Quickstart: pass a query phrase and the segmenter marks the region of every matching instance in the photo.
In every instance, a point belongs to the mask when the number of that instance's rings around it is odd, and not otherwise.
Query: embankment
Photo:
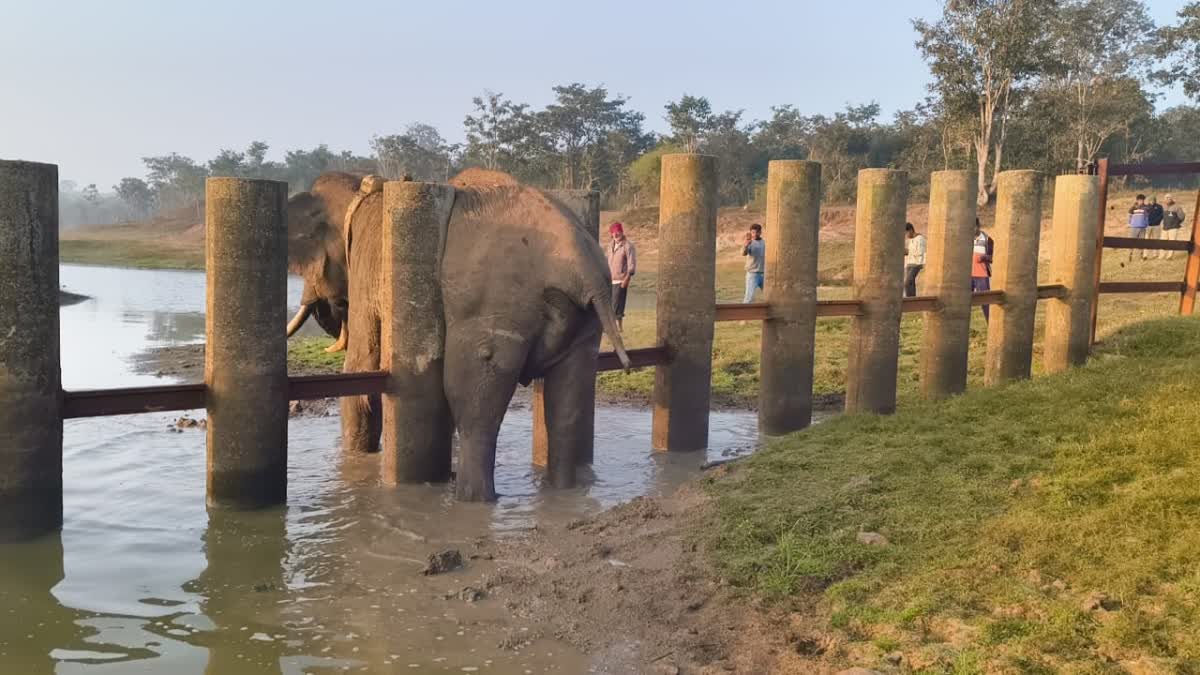
[[[1186,431],[1200,424],[1200,318],[1176,318],[1143,323],[1113,335],[1089,365],[1068,373],[970,393],[943,403],[912,405],[893,417],[843,416],[773,443],[752,457],[718,469],[700,485],[668,499],[639,501],[511,545],[509,576],[516,610],[539,617],[592,653],[636,650],[646,672],[820,673],[858,666],[885,672],[1193,672],[1200,664],[1200,532],[1194,525],[1200,517],[1200,448]]]

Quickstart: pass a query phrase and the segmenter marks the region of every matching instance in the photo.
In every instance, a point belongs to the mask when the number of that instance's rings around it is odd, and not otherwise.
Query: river
[[[576,490],[542,490],[530,463],[530,411],[510,410],[498,441],[497,504],[458,504],[445,486],[383,487],[378,480],[378,457],[341,454],[337,417],[297,417],[290,421],[287,507],[252,513],[205,512],[205,438],[202,430],[172,430],[177,414],[166,413],[66,421],[64,431],[65,523],[61,533],[38,541],[0,546],[0,673],[207,673],[212,674],[364,672],[455,673],[585,673],[597,667],[587,656],[552,638],[523,639],[529,628],[494,599],[471,603],[450,596],[466,585],[481,586],[495,564],[485,559],[471,560],[465,571],[428,577],[418,573],[430,552],[453,547],[469,553],[480,539],[501,537],[592,513],[639,495],[664,494],[696,475],[703,460],[752,451],[758,437],[754,414],[721,412],[711,415],[711,450],[687,456],[651,453],[649,411],[603,406],[597,410],[596,463]],[[204,274],[62,265],[63,288],[90,298],[60,310],[65,389],[97,388],[169,382],[137,371],[133,363],[150,348],[201,342],[204,338]],[[299,301],[300,280],[290,280],[291,307]]]

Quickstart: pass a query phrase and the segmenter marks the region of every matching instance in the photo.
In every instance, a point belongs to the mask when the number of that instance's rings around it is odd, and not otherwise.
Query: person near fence
[[[1149,225],[1149,205],[1145,202],[1146,198],[1144,194],[1137,194],[1134,205],[1130,207],[1129,214],[1129,237],[1136,239],[1146,239]],[[1132,262],[1134,258],[1134,253],[1135,249],[1130,249],[1129,254],[1128,261]],[[1148,256],[1146,250],[1142,249],[1141,259],[1145,260]]]
[[[923,269],[926,257],[926,237],[922,234],[917,233],[912,223],[906,223],[905,264],[905,276],[904,297],[913,297],[917,296],[917,278]]]
[[[749,303],[753,302],[756,289],[762,289],[764,285],[765,259],[765,243],[762,237],[762,226],[754,222],[746,234],[742,255],[747,258],[745,263],[746,279],[745,293],[743,303]]]
[[[972,292],[985,292],[990,290],[991,265],[994,249],[994,240],[982,230],[979,221],[976,217],[972,261],[972,273],[971,284]],[[984,303],[981,307],[985,322],[989,321],[989,305]]]
[[[636,252],[634,244],[626,237],[621,222],[615,222],[610,225],[610,244],[608,254],[608,261],[610,273],[612,280],[612,304],[617,323],[619,329],[623,329],[623,321],[630,282],[636,271]]]
[[[1161,237],[1161,226],[1163,222],[1165,213],[1164,208],[1157,200],[1157,196],[1150,196],[1148,206],[1147,204],[1148,214],[1147,238],[1153,240],[1159,240]],[[1156,257],[1154,252],[1147,251],[1147,257],[1152,258]]]
[[[1162,240],[1178,241],[1185,216],[1183,209],[1174,201],[1173,195],[1167,194],[1164,198],[1166,203],[1162,223]],[[1158,252],[1158,258],[1163,259],[1170,259],[1174,257],[1174,251],[1163,250]]]

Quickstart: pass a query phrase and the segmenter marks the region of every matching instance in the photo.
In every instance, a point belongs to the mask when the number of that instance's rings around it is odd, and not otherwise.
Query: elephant
[[[455,189],[453,206],[442,233],[439,275],[446,326],[444,352],[444,388],[459,440],[459,458],[454,490],[463,501],[495,501],[494,471],[497,434],[516,387],[544,377],[547,433],[551,444],[571,444],[584,401],[589,401],[596,370],[596,357],[602,333],[607,334],[625,368],[630,364],[611,304],[611,278],[602,248],[574,214],[551,194],[519,183],[505,173],[469,168],[449,182]],[[344,172],[327,172],[318,177],[310,190],[290,197],[287,208],[289,269],[305,278],[302,306],[288,327],[289,336],[311,315],[346,348],[345,372],[373,371],[380,368],[383,270],[382,249],[382,192],[367,189],[368,180]],[[381,427],[380,400],[376,395],[342,398],[343,449],[361,452],[378,451]]]

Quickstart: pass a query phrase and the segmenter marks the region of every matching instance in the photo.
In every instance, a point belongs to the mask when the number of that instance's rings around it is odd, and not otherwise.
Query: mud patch
[[[817,649],[802,650],[792,646],[795,622],[788,615],[772,616],[736,594],[708,567],[698,535],[708,513],[709,499],[697,486],[687,485],[670,498],[639,498],[595,516],[537,530],[517,539],[499,542],[498,571],[489,582],[489,593],[505,598],[505,605],[515,617],[532,623],[540,633],[562,640],[593,657],[595,673],[710,673],[823,672],[825,665],[812,659]],[[806,637],[803,645],[813,644],[816,638]]]

